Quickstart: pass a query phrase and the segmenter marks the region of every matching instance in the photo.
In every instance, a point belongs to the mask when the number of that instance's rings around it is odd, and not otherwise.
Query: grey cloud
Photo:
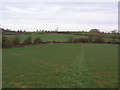
[[[117,3],[112,3],[106,2],[101,3],[91,2],[84,3],[80,2],[79,3],[75,2],[56,2],[38,3],[29,3],[25,2],[27,3],[4,3],[2,11],[4,23],[11,23],[15,24],[16,23],[20,24],[21,23],[25,24],[30,23],[34,23],[36,24],[41,23],[45,25],[46,23],[67,24],[103,24],[111,24],[109,25],[115,24],[116,26],[117,22]],[[16,21],[17,19],[17,23]]]

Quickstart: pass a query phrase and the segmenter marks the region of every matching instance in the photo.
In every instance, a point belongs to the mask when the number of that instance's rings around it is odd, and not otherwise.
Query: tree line
[[[120,39],[119,35],[115,34],[117,35],[107,36],[106,34],[102,33],[94,33],[92,34],[86,36],[88,37],[84,38],[76,38],[72,36],[69,36],[67,39],[68,42],[75,43],[105,43],[116,44],[120,44],[119,38]],[[111,40],[107,40],[104,38],[107,38]]]

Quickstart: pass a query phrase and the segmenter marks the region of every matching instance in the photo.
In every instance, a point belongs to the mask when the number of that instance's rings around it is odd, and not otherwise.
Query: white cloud
[[[99,28],[99,27],[103,30],[111,30],[112,28],[116,29],[117,24],[118,20],[117,10],[117,3],[95,3],[96,2],[90,3],[71,3],[64,2],[56,3],[58,2],[53,3],[53,2],[48,3],[44,3],[40,2],[42,3],[4,3],[2,8],[2,15],[3,15],[1,24],[6,28],[23,29],[54,29],[58,27],[65,30],[78,30],[82,29],[84,30],[92,28]],[[84,26],[81,26],[82,25]]]
[[[34,0],[34,2],[119,2],[119,0]],[[0,0],[0,2],[33,2],[33,0]]]
[[[28,14],[32,13],[23,9],[11,7],[10,6],[6,8],[10,11],[8,12],[10,12],[14,14],[14,13],[21,14]]]

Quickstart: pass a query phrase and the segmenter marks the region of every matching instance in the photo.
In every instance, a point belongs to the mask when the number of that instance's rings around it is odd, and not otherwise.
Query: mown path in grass
[[[73,88],[92,88],[92,87],[96,88],[104,87],[102,88],[108,87],[113,88],[117,87],[118,81],[118,53],[117,51],[118,47],[117,45],[97,44],[61,44],[57,45],[46,45],[34,46],[18,48],[4,49],[3,52],[3,87],[10,88],[10,87],[21,88],[50,88],[68,88],[66,87]]]

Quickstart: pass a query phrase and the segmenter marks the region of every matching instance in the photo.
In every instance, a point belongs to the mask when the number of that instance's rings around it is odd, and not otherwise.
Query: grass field
[[[3,88],[54,88],[83,88],[114,88],[118,87],[118,45],[98,44],[56,44],[52,45],[47,45],[33,46],[18,48],[3,49]]]
[[[49,33],[47,34],[41,34],[35,35],[37,34],[29,35],[5,35],[8,36],[10,38],[16,37],[16,36],[20,38],[21,40],[21,42],[26,38],[29,36],[31,36],[33,40],[37,37],[39,37],[44,41],[54,41],[52,40],[59,41],[67,41],[67,37],[72,36],[75,38],[84,38],[88,36],[82,36],[78,35],[80,36],[76,35],[62,34],[53,33]]]

